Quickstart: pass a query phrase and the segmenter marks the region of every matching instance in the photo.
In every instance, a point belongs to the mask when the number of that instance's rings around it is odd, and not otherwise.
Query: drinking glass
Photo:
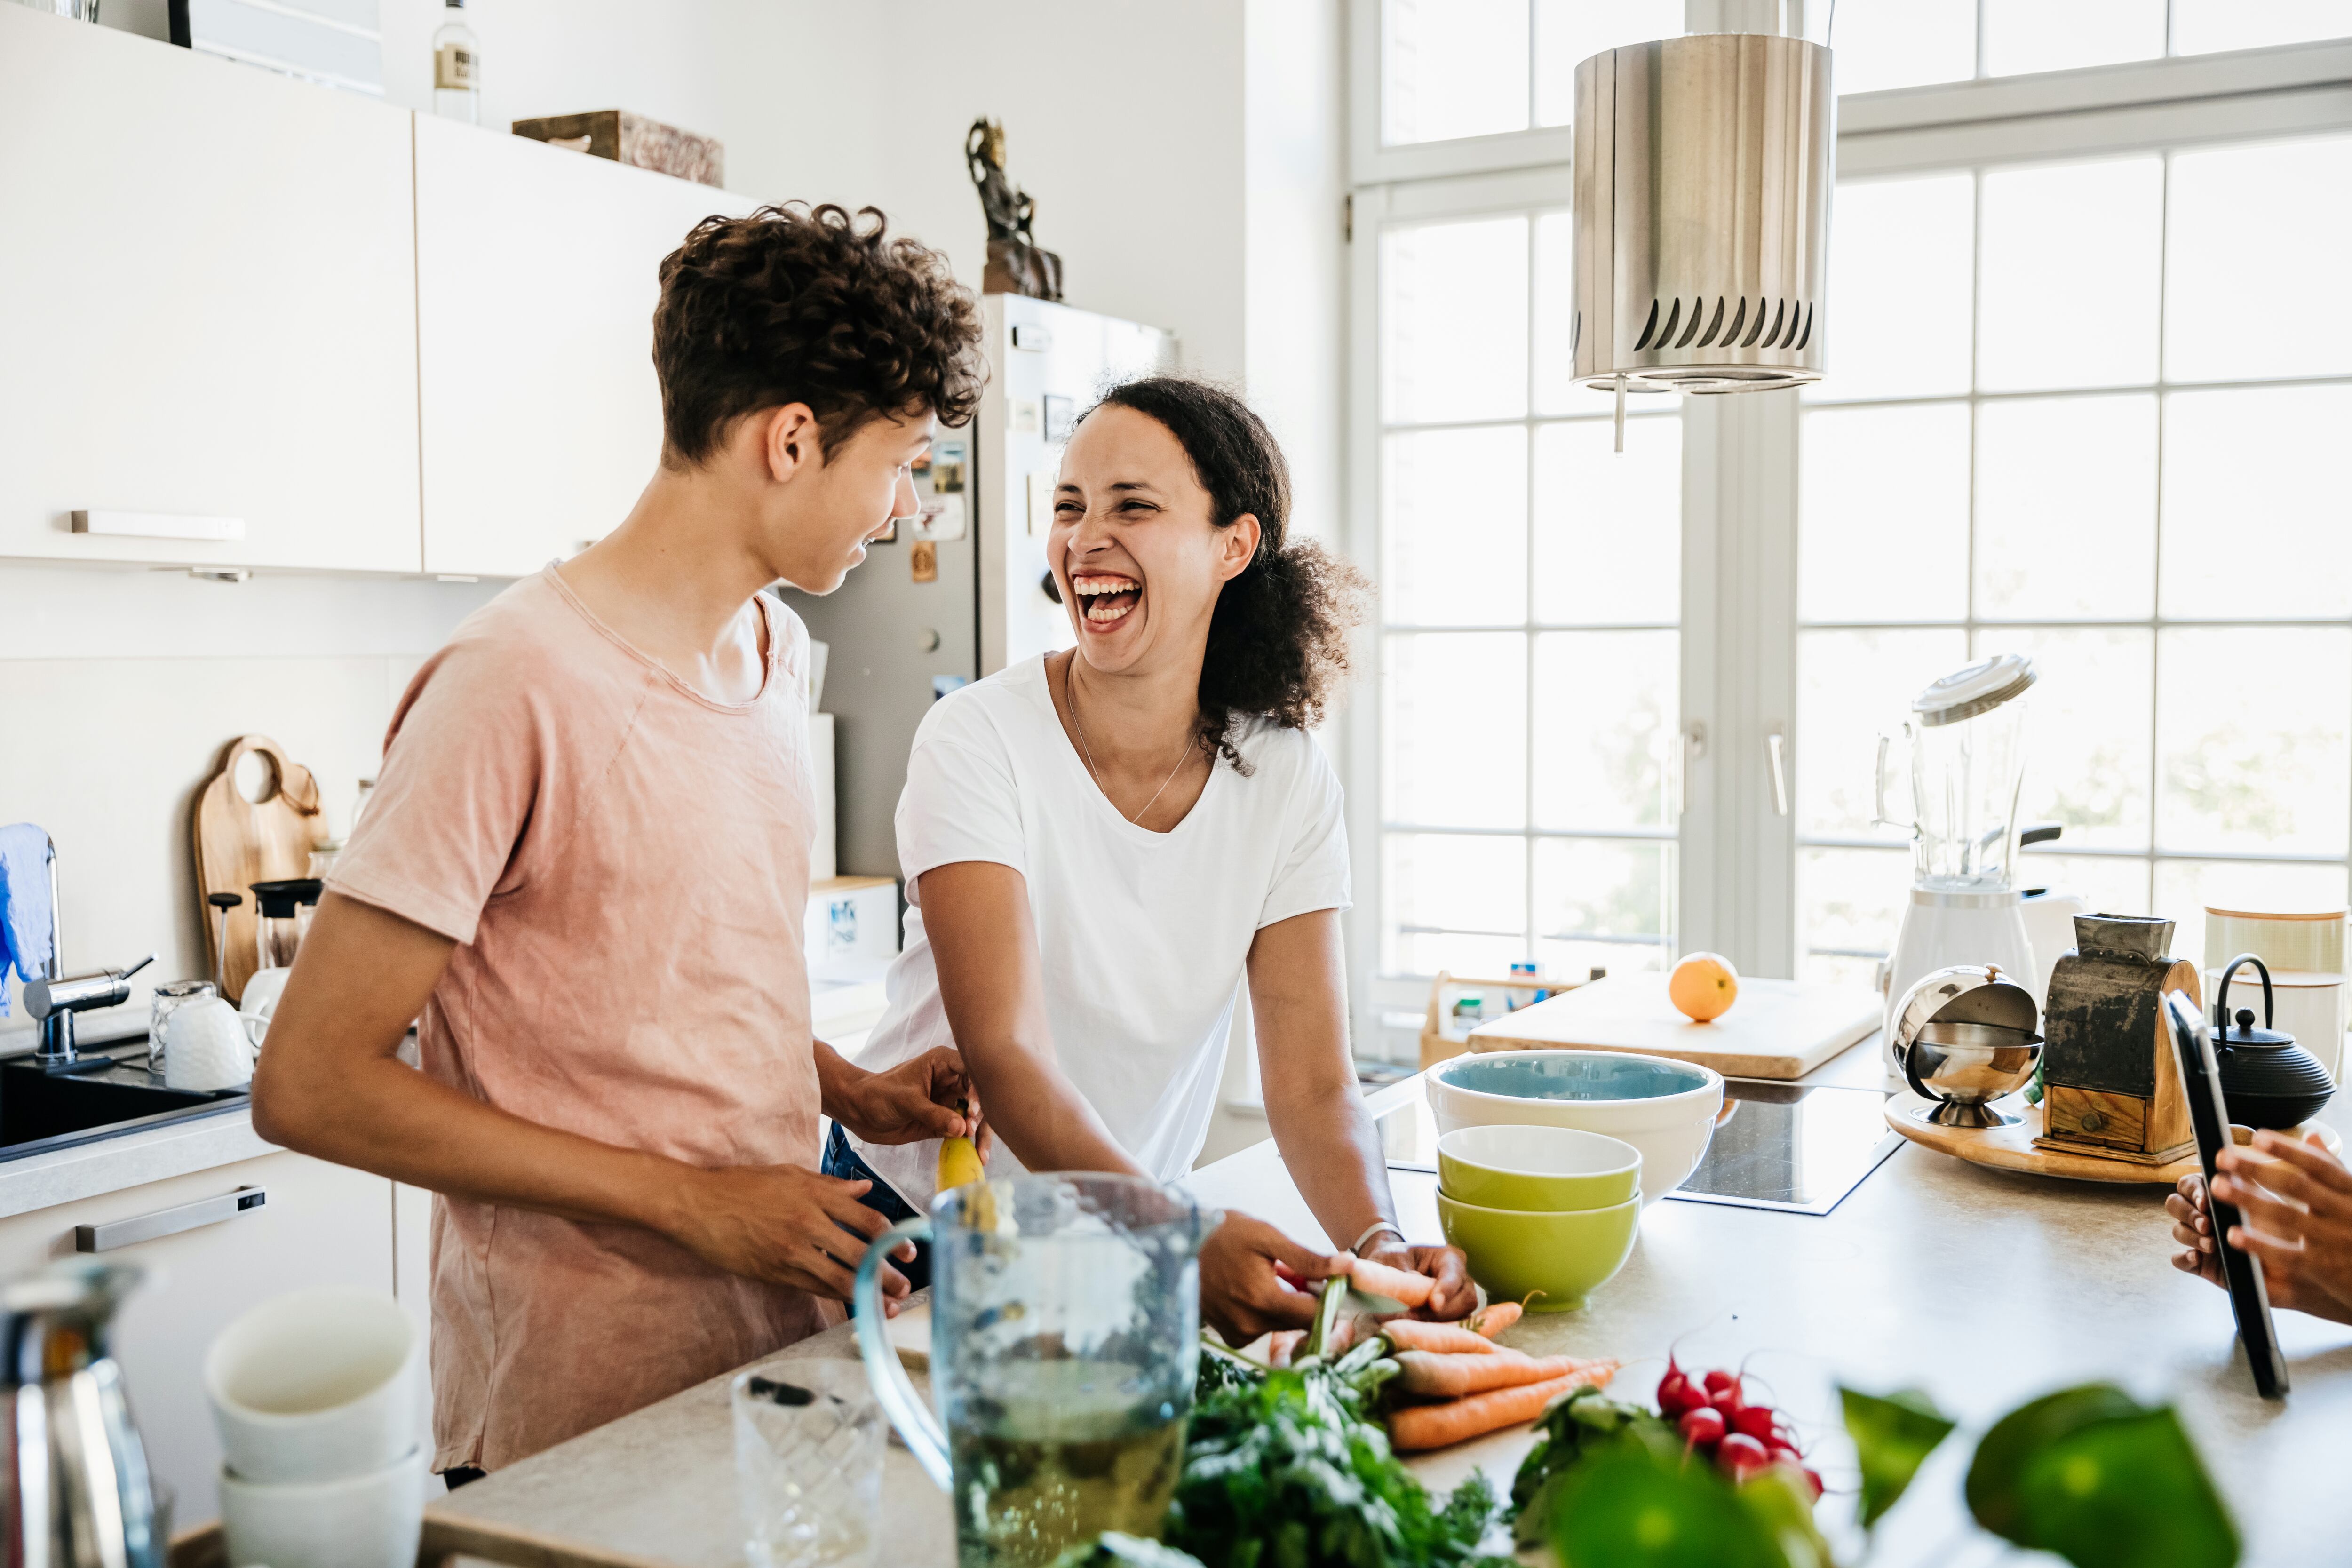
[[[212,981],[187,980],[159,984],[153,990],[151,1006],[147,1064],[149,1071],[161,1073],[165,1068],[166,1026],[170,1016],[181,1007],[195,1001],[216,996],[218,993]]]
[[[859,1568],[875,1561],[882,1460],[887,1427],[860,1361],[814,1357],[782,1361],[736,1377],[731,1386],[739,1492],[746,1534],[746,1555],[754,1568],[806,1568],[839,1564]]]

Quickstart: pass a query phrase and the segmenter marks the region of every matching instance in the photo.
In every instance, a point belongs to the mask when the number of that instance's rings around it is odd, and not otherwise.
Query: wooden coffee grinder
[[[2036,1147],[2147,1164],[2165,1164],[2192,1151],[2195,1138],[2162,1000],[2168,991],[2182,990],[2201,1012],[2200,979],[2195,963],[2168,957],[2175,922],[2155,918],[2100,915],[2075,916],[2076,946],[2054,963],[2044,1006],[2042,1069],[2044,1128]]]

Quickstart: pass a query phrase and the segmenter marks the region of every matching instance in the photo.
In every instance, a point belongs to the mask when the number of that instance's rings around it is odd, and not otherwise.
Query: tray
[[[2050,1177],[2093,1182],[2173,1186],[2183,1176],[2198,1173],[2200,1165],[2194,1154],[2162,1165],[2137,1164],[2129,1162],[2036,1148],[2032,1142],[2041,1131],[2041,1110],[2012,1100],[2004,1103],[2014,1112],[2022,1110],[2023,1119],[2014,1126],[1988,1129],[1964,1129],[1922,1124],[1910,1114],[1930,1103],[1907,1090],[1890,1095],[1882,1112],[1888,1125],[1911,1142],[1976,1164]],[[2325,1122],[2308,1121],[2294,1131],[2299,1135],[2316,1131],[2331,1152],[2342,1155],[2343,1141],[2336,1130]],[[2251,1130],[2233,1126],[2236,1142],[2247,1142]]]

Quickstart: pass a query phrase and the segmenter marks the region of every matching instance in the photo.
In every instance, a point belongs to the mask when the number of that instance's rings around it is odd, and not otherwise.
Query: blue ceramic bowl
[[[1503,1124],[1565,1126],[1617,1138],[1634,1146],[1643,1156],[1639,1192],[1644,1205],[1655,1202],[1682,1183],[1703,1158],[1725,1103],[1723,1079],[1710,1068],[1662,1058],[1625,1053],[1570,1050],[1533,1050],[1457,1057],[1430,1072],[1426,1092],[1441,1135],[1464,1127]]]

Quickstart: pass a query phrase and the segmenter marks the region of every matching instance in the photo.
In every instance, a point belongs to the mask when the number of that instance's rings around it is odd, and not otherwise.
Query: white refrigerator
[[[978,413],[969,426],[940,432],[928,469],[916,476],[925,518],[869,549],[867,558],[832,595],[815,596],[787,588],[781,593],[829,649],[821,709],[835,715],[838,866],[844,875],[898,876],[893,818],[915,730],[931,703],[950,689],[1072,641],[1065,612],[1048,595],[1045,551],[1055,477],[1072,424],[1112,382],[1176,366],[1177,341],[1165,331],[1023,296],[991,294],[982,300],[989,378]],[[918,544],[929,545],[929,563],[919,563]]]

